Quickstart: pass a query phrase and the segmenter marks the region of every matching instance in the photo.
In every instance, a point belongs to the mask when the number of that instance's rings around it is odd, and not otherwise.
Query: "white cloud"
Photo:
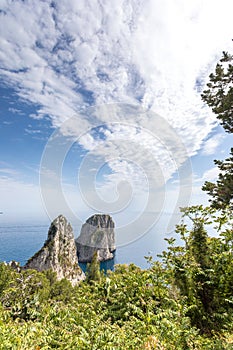
[[[15,170],[11,168],[2,168],[1,166],[0,170],[0,174],[10,176],[8,175],[13,176],[14,176],[18,174],[19,173]]]
[[[20,114],[23,115],[25,114],[19,109],[13,108],[11,106],[8,110],[13,113],[17,113],[19,116]]]
[[[34,135],[35,134],[40,134],[41,132],[41,130],[30,129],[26,128],[25,131],[26,133]]]
[[[94,157],[99,157],[110,166],[112,173],[107,176],[107,184],[115,184],[122,179],[129,181],[133,174],[136,182],[141,183],[141,176],[136,174],[141,166],[149,182],[159,170],[165,180],[189,157],[196,154],[215,125],[215,118],[203,104],[200,97],[200,92],[222,51],[230,49],[232,34],[231,18],[233,7],[231,0],[223,0],[221,4],[208,0],[204,1],[138,0],[99,1],[95,0],[88,2],[84,0],[69,2],[62,0],[53,4],[47,1],[36,1],[24,2],[17,0],[13,2],[2,1],[2,8],[0,25],[1,41],[0,61],[1,65],[0,75],[3,80],[16,89],[20,97],[39,105],[36,115],[31,115],[32,119],[50,116],[53,126],[62,126],[63,135],[83,135],[79,141],[83,148]],[[90,114],[85,112],[88,106],[119,102],[140,105],[149,112],[135,113],[127,109],[113,112]],[[207,142],[203,152],[210,155],[221,139],[217,137]],[[104,129],[102,139],[89,129],[107,123]],[[71,124],[62,124],[69,118],[74,117]],[[162,119],[157,118],[150,110],[160,114]],[[131,163],[125,164],[123,159],[128,159]]]
[[[209,181],[211,182],[216,181],[219,173],[219,169],[216,167],[214,167],[210,169],[204,172],[204,173],[201,180],[204,181]]]
[[[61,213],[66,216],[68,220],[72,221],[72,224],[79,224],[87,219],[87,214],[90,210],[81,199],[81,196],[76,187],[65,183],[63,187],[64,192],[64,196],[70,209],[68,211],[64,211],[60,201],[56,201],[57,191],[51,185],[49,189],[53,208],[53,215],[49,216],[47,211],[46,204],[41,199],[41,189],[39,185],[19,180],[17,173],[10,169],[3,169],[0,173],[0,186],[1,190],[0,203],[0,211],[4,213],[1,217],[1,223],[19,222],[28,223],[26,222],[35,223],[46,223],[52,220]],[[56,179],[56,174],[49,174],[52,184]],[[75,207],[76,217],[72,216],[72,211]],[[78,223],[77,221],[77,217],[79,217]]]
[[[202,155],[211,155],[215,154],[216,151],[224,137],[223,135],[219,134],[210,138],[205,142],[204,143],[202,150]]]
[[[26,221],[34,218],[38,221],[47,221],[47,217],[43,206],[41,202],[40,191],[39,186],[22,182],[22,181],[17,180],[10,176],[0,176],[0,186],[1,190],[0,205],[0,209],[3,213],[1,218],[1,222],[20,221]],[[9,173],[11,175],[15,174]]]
[[[219,174],[219,170],[218,167],[215,166],[207,170],[203,173],[201,177],[199,177],[195,175],[194,178],[194,184],[199,184],[203,185],[205,181],[215,182],[217,179]]]
[[[194,184],[192,188],[192,195],[190,203],[190,205],[196,205],[201,203],[202,204],[208,206],[210,198],[207,194],[207,193],[202,190],[202,186],[204,185],[205,181],[215,182],[218,178],[219,170],[217,167],[212,167],[204,172],[201,177],[195,177],[194,180]]]
[[[21,96],[41,105],[40,113],[49,114],[55,125],[59,125],[65,118],[70,117],[88,102],[88,93],[91,103],[122,102],[134,102],[140,100],[145,107],[149,106],[172,122],[177,131],[184,135],[188,145],[192,142],[196,148],[200,146],[200,142],[211,129],[213,120],[208,119],[205,110],[197,115],[202,105],[199,95],[195,90],[195,84],[197,77],[202,84],[206,76],[206,71],[226,45],[231,38],[230,15],[232,6],[230,1],[224,0],[220,7],[210,1],[176,2],[158,0],[145,2],[132,0],[128,1],[99,2],[95,1],[88,4],[84,1],[71,5],[64,1],[60,1],[53,7],[47,2],[32,1],[28,3],[16,1],[10,5],[6,2],[2,5],[1,25],[2,41],[1,62],[2,74],[12,85],[17,84]],[[195,138],[195,133],[201,122],[205,124],[205,131]],[[213,26],[213,23],[221,18],[221,14],[224,19],[220,26]]]

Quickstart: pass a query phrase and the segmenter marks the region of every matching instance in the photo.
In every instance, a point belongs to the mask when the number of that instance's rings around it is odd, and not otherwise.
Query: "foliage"
[[[43,303],[43,301],[48,299],[50,291],[49,282],[43,274],[38,272],[34,270],[24,270],[19,273],[13,272],[9,272],[9,281],[6,287],[2,292],[0,299],[2,304],[6,309],[10,310],[10,314],[13,319],[20,318],[27,320],[30,319],[36,319],[40,312],[41,303]],[[8,267],[6,267],[7,272]]]
[[[217,214],[214,209],[200,206],[191,207],[183,209],[184,214],[184,218],[191,220],[192,224],[191,228],[184,222],[177,227],[177,233],[179,233],[184,243],[184,246],[175,246],[175,239],[168,239],[169,246],[167,251],[163,252],[162,257],[166,268],[170,270],[170,284],[177,289],[181,296],[185,297],[186,311],[186,315],[191,319],[191,324],[199,329],[203,333],[210,334],[232,325],[233,303],[233,289],[232,285],[233,275],[232,247],[233,247],[232,212],[226,212]],[[215,229],[219,231],[219,238],[213,237],[208,237],[205,227],[213,224],[217,225]]]
[[[74,287],[66,280],[57,281],[52,270],[41,273],[31,270],[18,272],[2,264],[1,275],[6,276],[7,283],[2,287],[0,314],[0,349],[18,349],[23,350],[38,349],[110,349],[167,349],[177,350],[186,349],[231,349],[232,345],[231,331],[233,326],[230,314],[232,310],[232,264],[231,260],[232,248],[232,233],[226,223],[229,219],[227,215],[219,221],[212,209],[204,216],[204,209],[193,208],[185,211],[192,219],[206,223],[211,216],[222,229],[220,238],[209,239],[203,228],[190,231],[182,225],[177,227],[177,232],[180,232],[185,240],[185,246],[175,247],[174,240],[170,238],[168,250],[163,253],[163,262],[153,261],[151,257],[146,257],[150,268],[143,270],[133,264],[127,265],[117,265],[114,272],[109,271],[107,275],[90,283],[86,281]],[[216,313],[221,311],[224,319],[214,318],[218,325],[211,334],[202,335],[204,319],[195,325],[195,311],[198,307],[199,316],[203,317],[203,313],[211,320],[213,306]],[[209,300],[205,311],[202,297],[206,287],[210,291],[213,302]],[[200,243],[208,242],[206,247],[199,252]],[[227,267],[225,274],[220,273]],[[200,272],[204,270],[204,278]]]
[[[202,189],[208,193],[212,198],[210,201],[212,206],[217,209],[223,209],[229,206],[233,209],[233,203],[232,205],[233,195],[233,147],[230,153],[230,157],[229,157],[223,161],[217,160],[213,161],[218,167],[220,171],[218,176],[218,180],[214,183],[206,181]]]
[[[88,263],[87,266],[86,274],[86,278],[88,282],[99,281],[101,276],[100,271],[100,263],[98,259],[98,251],[95,251],[95,253],[93,255],[91,263]]]
[[[182,245],[177,245],[174,238],[167,239],[168,247],[160,256],[161,261],[153,261],[151,257],[146,257],[150,268],[143,270],[133,264],[127,265],[117,265],[114,272],[109,271],[106,276],[100,274],[97,252],[88,268],[86,281],[74,287],[65,279],[57,281],[55,273],[49,270],[42,273],[32,270],[16,270],[5,264],[0,262],[0,350],[42,350],[55,349],[70,350],[74,349],[93,350],[147,350],[157,349],[164,350],[184,350],[189,349],[230,350],[233,346],[233,228],[233,217],[231,204],[233,192],[232,176],[233,149],[230,157],[224,161],[215,161],[221,171],[216,184],[206,182],[204,189],[212,196],[211,207],[205,208],[198,206],[182,209],[184,218],[182,223],[176,227],[176,232],[181,237]],[[233,76],[232,57],[224,52],[223,58],[216,68],[216,72],[210,76],[210,82],[202,97],[217,115],[225,129],[231,133],[233,129],[232,109],[233,93],[232,80]],[[207,233],[207,228],[212,232],[211,238]],[[224,69],[223,64],[229,63],[228,67]]]
[[[232,133],[233,131],[233,75],[233,67],[232,63],[233,59],[233,56],[226,52],[223,52],[223,56],[219,63],[217,64],[215,69],[215,73],[211,73],[209,78],[210,80],[207,86],[208,89],[203,91],[202,95],[202,99],[211,107],[213,111],[217,116],[220,121],[221,125],[225,128],[226,131]]]
[[[212,110],[220,121],[221,124],[227,132],[232,133],[233,131],[233,64],[232,66],[233,56],[223,51],[223,57],[217,65],[214,73],[210,74],[210,80],[207,85],[208,89],[203,91],[202,98]],[[210,201],[213,208],[222,209],[229,205],[232,210],[233,190],[233,148],[232,148],[229,157],[224,161],[216,160],[214,161],[220,170],[217,182],[214,183],[206,181],[203,188],[212,198]]]
[[[13,271],[11,270],[9,266],[2,262],[0,262],[0,296],[4,290],[5,289],[6,289],[10,282],[12,278]]]

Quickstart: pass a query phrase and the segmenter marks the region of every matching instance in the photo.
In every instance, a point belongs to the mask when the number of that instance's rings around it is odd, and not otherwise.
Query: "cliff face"
[[[86,277],[78,265],[77,251],[74,238],[73,229],[64,216],[60,215],[52,222],[48,232],[48,237],[42,248],[32,257],[26,262],[25,268],[30,269],[34,269],[40,271],[51,269],[56,272],[58,280],[64,278],[68,279],[73,285],[77,284]]]
[[[91,262],[94,252],[97,251],[99,261],[103,261],[108,260],[114,258],[113,253],[116,249],[115,244],[115,234],[114,229],[115,225],[110,215],[104,215],[96,214],[87,219],[86,223],[82,225],[80,236],[75,240],[77,249],[78,258],[80,262]]]

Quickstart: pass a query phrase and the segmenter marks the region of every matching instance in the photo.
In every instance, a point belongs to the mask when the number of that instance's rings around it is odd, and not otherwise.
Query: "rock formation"
[[[36,254],[27,261],[25,268],[30,269],[34,269],[40,271],[51,269],[56,272],[58,280],[65,278],[69,280],[73,286],[77,284],[86,277],[78,265],[78,261],[76,247],[74,238],[73,229],[64,216],[60,215],[52,222],[48,232],[48,237],[43,246]]]
[[[96,250],[98,253],[98,257],[99,261],[103,261],[112,259],[114,257],[113,253],[116,249],[115,244],[115,240],[114,223],[110,215],[106,215],[96,214],[87,219],[86,223],[82,225],[80,236],[75,240],[76,244],[78,257],[79,261],[84,263],[91,261],[94,253]]]

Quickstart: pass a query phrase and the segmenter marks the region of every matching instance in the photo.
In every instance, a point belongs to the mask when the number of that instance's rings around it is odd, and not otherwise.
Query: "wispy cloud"
[[[207,118],[206,111],[199,112],[202,105],[195,86],[197,80],[204,82],[209,66],[226,46],[227,41],[231,38],[231,29],[227,20],[232,9],[230,1],[224,1],[221,8],[212,2],[193,1],[188,4],[184,1],[172,3],[168,1],[120,1],[102,4],[96,1],[88,4],[84,1],[70,4],[63,0],[55,4],[34,1],[26,2],[16,1],[10,4],[4,2],[2,6],[1,19],[2,46],[1,57],[1,75],[11,84],[17,88],[20,96],[40,105],[38,115],[48,114],[56,126],[86,105],[113,102],[141,102],[143,106],[152,108],[169,120],[187,139],[192,126],[194,131],[189,137],[193,139],[196,130],[201,122],[205,123],[205,131],[198,137],[201,139],[212,129],[213,120]],[[221,10],[224,20],[221,26],[213,26],[214,22],[221,17]],[[196,148],[200,145],[199,138],[195,143]],[[225,43],[221,40],[225,35]],[[208,15],[211,7],[211,16]]]
[[[41,132],[41,130],[37,130],[33,129],[34,130],[26,128],[25,131],[26,133],[31,134],[40,134]]]
[[[216,167],[212,167],[204,172],[201,177],[194,176],[194,183],[195,187],[199,188],[200,186],[198,185],[203,185],[205,181],[209,181],[212,182],[216,181],[219,174],[219,169]]]
[[[13,176],[18,175],[18,171],[15,170],[11,168],[0,168],[0,174],[3,175],[9,175]]]
[[[10,107],[8,110],[13,113],[15,114],[24,115],[24,114],[21,110],[16,108]]]
[[[214,135],[214,136],[209,138],[208,140],[204,142],[202,150],[202,155],[211,155],[215,154],[215,153],[217,149],[221,143],[224,137],[224,136],[220,134],[218,135]]]
[[[40,220],[46,220],[46,215],[40,199],[40,191],[38,186],[20,181],[15,179],[10,176],[0,176],[0,186],[1,190],[0,205],[1,211],[3,211],[4,215],[1,220],[8,222],[14,220],[20,221],[34,217],[40,217]],[[27,217],[25,217],[25,210],[27,213]],[[15,195],[12,199],[12,192]],[[26,203],[30,203],[29,205]]]
[[[136,175],[141,167],[149,183],[158,173],[166,179],[189,157],[196,154],[209,134],[216,125],[215,118],[201,101],[200,94],[207,80],[208,74],[212,70],[222,51],[230,49],[232,34],[232,0],[223,0],[220,5],[210,0],[185,1],[139,0],[102,2],[95,0],[88,2],[84,0],[69,2],[62,0],[58,2],[36,1],[24,2],[17,0],[13,2],[2,1],[0,28],[1,33],[0,76],[4,81],[15,89],[20,97],[38,106],[37,112],[30,115],[33,119],[50,118],[53,127],[60,127],[64,135],[71,136],[84,135],[78,139],[81,146],[93,157],[102,157],[102,163],[106,162],[112,171],[106,178],[107,184],[122,180],[129,180],[133,175],[138,184],[143,184],[141,175]],[[140,106],[147,112],[134,115],[127,108],[121,113],[96,113],[91,114],[86,112],[89,106],[110,104],[123,103]],[[152,111],[158,113],[174,132],[180,142],[175,142],[169,130],[164,136],[160,120]],[[203,154],[212,154],[220,141],[218,137],[205,143]],[[105,124],[101,135],[90,129]],[[72,117],[72,124],[63,124]],[[125,166],[124,159],[131,161]],[[183,148],[178,146],[182,142]]]
[[[217,167],[211,167],[213,168],[207,170],[203,173],[201,177],[194,177],[194,182],[192,190],[192,196],[190,204],[194,205],[202,203],[204,205],[209,205],[209,199],[210,199],[206,192],[202,191],[202,186],[204,185],[205,181],[215,182],[218,178],[219,170]]]
[[[201,179],[201,181],[212,181],[210,182],[216,181],[217,178],[219,173],[219,169],[216,167],[214,167],[210,169],[206,171],[205,171]]]

